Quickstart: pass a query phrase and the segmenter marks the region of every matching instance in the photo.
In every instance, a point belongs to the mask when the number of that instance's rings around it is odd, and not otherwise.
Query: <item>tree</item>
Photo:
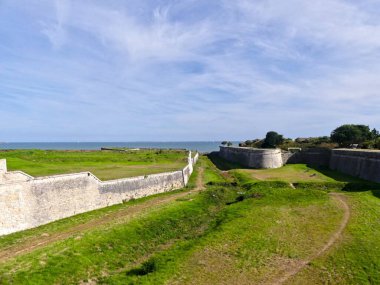
[[[380,134],[379,131],[375,130],[377,129],[375,128],[371,131],[372,137],[372,139],[377,140],[375,139],[380,138]]]
[[[281,135],[274,131],[271,131],[266,134],[266,137],[263,142],[262,147],[267,148],[275,148],[282,143],[283,143],[284,140],[283,135]]]
[[[224,146],[231,146],[234,144],[232,142],[228,141],[224,141],[220,143]]]
[[[370,130],[369,126],[362,125],[346,124],[335,129],[331,134],[331,139],[332,141],[337,143],[341,146],[345,147],[349,146],[353,144],[361,144],[366,141],[372,139],[373,135],[373,134]]]

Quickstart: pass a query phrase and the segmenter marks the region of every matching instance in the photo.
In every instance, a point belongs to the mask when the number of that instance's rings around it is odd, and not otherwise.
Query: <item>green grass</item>
[[[380,229],[379,225],[380,209],[380,200],[375,195],[380,196],[379,190],[347,194],[352,213],[350,221],[344,235],[343,239],[339,245],[334,247],[330,253],[316,260],[307,268],[291,280],[290,284],[322,284],[380,284]]]
[[[353,182],[362,182],[362,180],[346,175],[338,173],[337,172],[325,169],[312,168],[304,164],[289,164],[280,168],[274,169],[242,169],[236,170],[250,175],[252,180],[267,181],[283,181],[291,183],[302,182],[334,182],[338,181]]]
[[[108,216],[136,206],[142,205],[147,202],[157,199],[159,202],[161,197],[162,198],[185,191],[183,190],[177,190],[175,191],[167,192],[142,198],[136,200],[132,200],[122,204],[115,205],[81,214],[66,218],[35,228],[18,232],[0,237],[0,250],[28,241],[36,237],[42,236],[47,233],[52,234],[59,234],[74,227],[91,221],[95,219],[100,219],[105,218]],[[153,208],[149,208],[144,212],[147,213],[161,209],[161,205],[157,205]],[[114,221],[114,223],[119,223],[119,221]]]
[[[211,227],[215,226],[215,219],[229,197],[235,195],[232,191],[221,192],[219,190],[209,191],[199,194],[194,194],[194,198],[186,201],[177,201],[125,223],[116,223],[111,226],[96,228],[81,235],[79,239],[72,238],[58,242],[54,244],[21,256],[2,265],[0,269],[0,284],[14,283],[19,284],[52,284],[58,282],[62,284],[71,284],[94,278],[102,283],[122,275],[124,284],[127,271],[134,269],[151,257],[152,253],[174,246],[201,236]],[[49,231],[54,223],[39,228],[39,232]],[[23,238],[16,234],[9,238],[5,238],[7,244],[12,243],[12,239]],[[123,205],[108,208],[109,212],[127,205]],[[103,210],[91,213],[96,215],[104,214]],[[80,219],[81,214],[71,219]],[[132,273],[129,279],[133,280],[135,278]],[[20,235],[26,235],[27,231]]]
[[[181,284],[261,284],[273,275],[272,269],[292,259],[304,258],[311,253],[314,247],[320,247],[325,239],[338,223],[341,213],[327,198],[325,194],[319,192],[307,195],[301,191],[296,191],[288,189],[276,189],[268,196],[268,192],[255,189],[255,193],[265,195],[259,199],[248,199],[240,203],[234,204],[225,210],[226,220],[220,228],[202,240],[179,266],[179,269],[171,280],[181,280]]]
[[[206,190],[177,199],[170,203],[156,205],[130,219],[97,226],[82,233],[0,263],[0,284],[74,284],[89,282],[101,284],[261,284],[279,276],[281,272],[296,262],[306,259],[323,246],[340,224],[343,212],[338,203],[329,197],[329,192],[338,191],[346,196],[351,209],[351,218],[342,238],[330,251],[315,260],[291,280],[287,284],[379,284],[380,260],[380,192],[377,185],[320,170],[309,169],[304,165],[295,165],[291,168],[283,168],[275,178],[262,181],[252,178],[252,173],[238,169],[222,174],[206,157],[201,157],[188,186],[184,191],[194,188],[200,173],[198,167],[203,167],[203,179],[206,183]],[[34,229],[0,238],[0,249],[19,244],[45,233],[57,233],[79,224],[158,199],[181,193],[177,191],[143,199],[76,216]],[[317,174],[311,179],[302,175],[309,172]],[[295,183],[296,189],[292,188],[288,182]]]
[[[203,161],[202,159],[202,165],[204,168],[204,175],[203,180],[205,184],[209,184],[211,182],[216,183],[225,181],[225,179],[222,174],[218,171],[215,165],[209,160],[204,159]]]
[[[183,151],[165,150],[116,151],[61,151],[29,150],[15,150],[13,151],[0,151],[0,158],[7,158],[8,170],[21,170],[33,176],[41,176],[89,171],[96,175],[99,179],[106,180],[143,175],[180,170],[187,164],[187,152]]]

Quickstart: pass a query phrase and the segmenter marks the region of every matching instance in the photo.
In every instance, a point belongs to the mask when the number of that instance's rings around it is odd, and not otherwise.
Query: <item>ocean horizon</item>
[[[115,147],[138,148],[149,148],[172,149],[184,149],[202,152],[207,152],[218,151],[221,141],[183,141],[153,142],[143,141],[141,142],[4,142],[0,143],[0,150],[23,149],[59,150],[99,150],[103,147]],[[233,142],[234,146],[239,142]]]

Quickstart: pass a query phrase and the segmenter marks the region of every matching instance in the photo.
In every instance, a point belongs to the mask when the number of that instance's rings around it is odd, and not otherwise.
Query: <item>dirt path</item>
[[[342,194],[338,193],[330,193],[331,197],[338,202],[344,211],[344,214],[340,224],[336,231],[332,235],[325,245],[314,254],[307,259],[296,263],[291,266],[287,270],[285,275],[274,281],[269,284],[283,284],[298,273],[315,259],[319,257],[326,252],[338,241],[347,225],[350,218],[350,209],[346,201],[346,197]]]
[[[147,212],[153,207],[170,203],[180,198],[190,195],[190,194],[204,189],[203,180],[203,168],[199,167],[198,170],[198,175],[195,188],[189,191],[176,193],[172,195],[154,198],[140,204],[128,206],[115,212],[109,213],[102,216],[71,227],[57,233],[49,234],[43,234],[40,236],[30,238],[22,242],[0,250],[0,264],[11,258],[28,253],[32,251],[49,245],[55,242],[75,236],[79,238],[81,233],[110,224],[115,224],[125,222],[132,219],[145,212]]]
[[[205,189],[204,185],[203,176],[204,172],[204,168],[203,167],[199,167],[198,170],[198,174],[196,182],[196,188],[192,191],[200,191]]]

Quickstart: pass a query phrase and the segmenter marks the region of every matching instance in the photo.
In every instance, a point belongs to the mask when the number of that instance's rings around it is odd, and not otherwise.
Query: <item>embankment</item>
[[[0,235],[7,234],[31,228],[81,213],[121,203],[130,200],[182,188],[186,186],[193,171],[193,165],[198,161],[198,153],[192,158],[190,152],[187,166],[183,169],[178,171],[107,181],[102,181],[89,172],[51,176],[35,178],[20,171],[6,172],[6,160],[0,160]]]

